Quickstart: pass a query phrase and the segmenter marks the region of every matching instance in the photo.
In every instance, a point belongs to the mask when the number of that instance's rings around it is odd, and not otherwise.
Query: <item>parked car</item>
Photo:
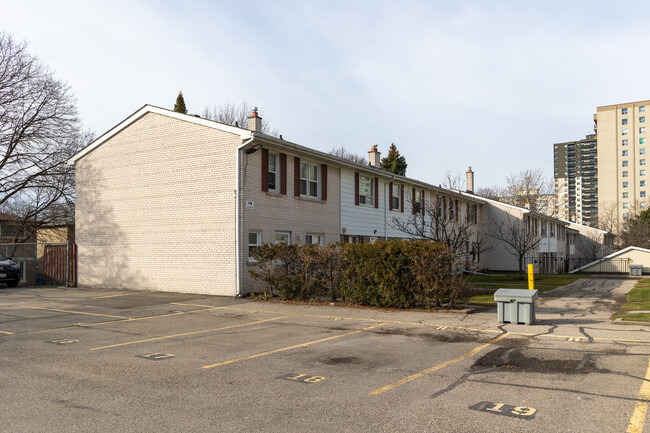
[[[21,270],[18,264],[14,262],[9,258],[5,257],[4,255],[0,254],[0,283],[5,283],[9,287],[16,287],[20,280],[21,274]]]

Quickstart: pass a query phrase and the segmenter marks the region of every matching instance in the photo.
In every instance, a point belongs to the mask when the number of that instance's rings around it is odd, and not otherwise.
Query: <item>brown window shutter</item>
[[[421,213],[424,217],[425,213],[425,192],[426,191],[422,190],[421,195]]]
[[[300,158],[298,157],[294,157],[294,196],[296,197],[300,197]]]
[[[321,199],[324,201],[328,200],[327,199],[327,172],[328,168],[326,164],[322,164],[321,167],[321,179],[322,183],[321,192]]]
[[[471,221],[469,219],[470,215],[470,204],[468,201],[466,204],[466,213],[465,222],[468,223]]]
[[[379,206],[379,196],[378,192],[379,188],[378,189],[379,184],[379,180],[376,176],[375,179],[375,200],[375,204],[374,202],[375,208],[378,208]]]
[[[389,183],[389,210],[393,210],[393,182]]]
[[[416,205],[415,201],[416,197],[416,193],[415,188],[412,188],[412,214],[415,215],[416,213]]]
[[[400,187],[400,193],[401,191],[400,198],[401,204],[400,202],[401,210],[402,214],[404,211],[404,187],[402,184]]]
[[[355,205],[359,206],[359,197],[360,193],[359,182],[359,173],[357,172],[355,172]]]
[[[280,163],[281,179],[280,190],[281,194],[286,195],[287,193],[287,155],[281,152],[280,157]]]
[[[262,163],[261,161],[262,166],[261,168],[262,186],[261,188],[263,192],[267,192],[268,190],[268,149],[263,148],[262,151]]]

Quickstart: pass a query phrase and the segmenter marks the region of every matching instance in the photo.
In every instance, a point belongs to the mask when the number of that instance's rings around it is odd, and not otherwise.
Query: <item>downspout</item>
[[[252,142],[256,139],[253,135],[252,138],[249,139],[237,148],[236,171],[236,187],[235,191],[236,207],[236,251],[236,283],[237,289],[236,296],[241,296],[241,236],[240,232],[241,228],[241,182],[241,176],[240,172],[241,164],[241,151]]]
[[[387,211],[388,207],[387,200],[387,186],[392,183],[395,179],[395,176],[393,175],[390,180],[389,182],[385,183],[384,188],[384,210],[383,208],[384,216],[384,241],[388,240],[387,237]]]

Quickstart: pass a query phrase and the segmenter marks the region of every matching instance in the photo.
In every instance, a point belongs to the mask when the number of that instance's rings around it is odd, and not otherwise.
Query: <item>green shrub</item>
[[[252,252],[252,257],[258,262],[251,274],[255,279],[264,283],[265,294],[276,293],[285,299],[311,299],[327,296],[334,300],[341,296],[345,300],[363,305],[398,308],[441,306],[453,306],[464,287],[464,280],[454,272],[456,254],[452,249],[442,244],[420,241],[411,242],[388,241],[369,244],[333,244],[326,246],[304,245],[263,245]]]

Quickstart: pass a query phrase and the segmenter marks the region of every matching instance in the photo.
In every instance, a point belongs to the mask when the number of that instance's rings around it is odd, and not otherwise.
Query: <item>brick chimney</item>
[[[248,117],[248,129],[255,132],[261,132],[262,130],[262,119],[258,114],[258,107],[254,107],[251,116]]]
[[[372,144],[371,149],[368,153],[368,161],[370,166],[376,167],[380,168],[380,163],[381,157],[380,159],[381,152],[378,151],[377,145],[373,145]]]
[[[474,173],[471,169],[471,165],[466,173],[466,192],[470,193],[474,193]]]

